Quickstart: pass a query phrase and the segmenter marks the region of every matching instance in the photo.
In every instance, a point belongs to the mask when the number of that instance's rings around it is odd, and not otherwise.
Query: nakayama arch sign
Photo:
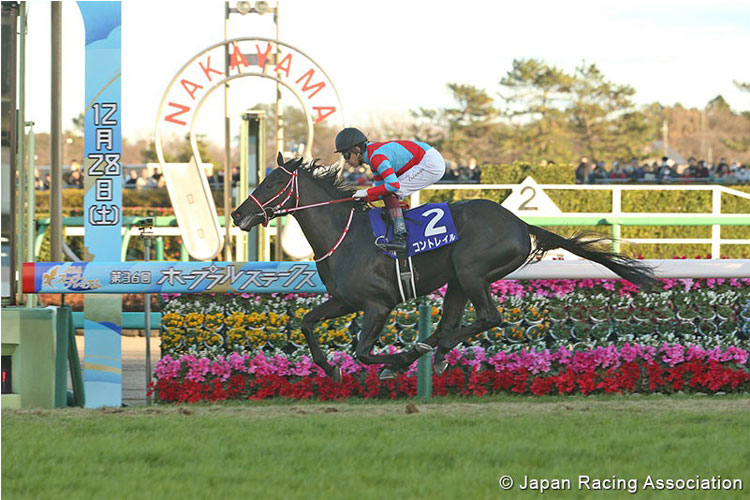
[[[306,159],[310,160],[314,125],[325,122],[345,126],[343,105],[334,84],[323,68],[306,53],[287,43],[273,39],[254,37],[241,37],[220,42],[201,51],[185,63],[170,82],[159,105],[155,130],[155,145],[157,156],[162,167],[185,245],[194,258],[208,260],[217,256],[223,245],[221,228],[205,174],[200,166],[202,162],[198,149],[194,130],[204,104],[214,92],[233,80],[249,77],[272,81],[289,90],[297,99],[305,114],[307,124]],[[189,136],[194,159],[188,164],[165,164],[162,141],[165,136]]]
[[[275,81],[290,90],[298,100],[306,114],[309,124],[328,122],[345,124],[343,105],[336,89],[328,74],[309,56],[295,47],[284,42],[266,38],[246,37],[232,39],[215,44],[198,53],[182,67],[168,85],[159,107],[155,131],[156,147],[160,162],[164,163],[161,138],[171,132],[183,136],[191,132],[191,142],[194,142],[192,131],[205,100],[215,91],[231,80],[247,77],[263,78]],[[225,47],[229,56],[228,75],[225,71]],[[313,131],[308,130],[309,137]]]

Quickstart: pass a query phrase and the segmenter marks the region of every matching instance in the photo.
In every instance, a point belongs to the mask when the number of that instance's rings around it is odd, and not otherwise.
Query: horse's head
[[[278,168],[271,171],[247,199],[231,213],[233,223],[243,230],[248,231],[260,223],[266,224],[274,215],[273,211],[294,197],[296,170],[302,163],[302,159],[295,159],[285,162],[280,152],[277,157]]]

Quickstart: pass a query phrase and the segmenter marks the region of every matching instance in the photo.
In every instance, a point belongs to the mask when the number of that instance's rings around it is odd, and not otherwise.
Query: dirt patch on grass
[[[352,416],[361,417],[404,416],[411,418],[423,418],[427,416],[456,417],[460,418],[483,417],[509,418],[537,414],[561,415],[586,412],[605,413],[611,412],[640,414],[666,412],[685,412],[718,413],[750,412],[750,396],[695,396],[630,395],[616,397],[522,398],[494,401],[480,398],[440,400],[429,402],[418,400],[402,400],[391,402],[374,401],[326,402],[309,401],[303,402],[237,402],[216,404],[135,406],[137,407],[90,409],[73,408],[53,410],[3,410],[3,416],[35,418],[49,416],[80,418],[110,416],[114,418],[133,417],[157,418],[167,415],[181,415],[187,418],[206,416],[246,418],[251,419],[278,418],[306,418],[310,416],[323,415],[333,418]]]

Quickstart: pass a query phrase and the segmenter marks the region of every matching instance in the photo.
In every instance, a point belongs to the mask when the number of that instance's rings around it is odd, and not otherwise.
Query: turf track
[[[750,487],[750,396],[676,396],[578,397],[499,397],[442,399],[432,403],[402,401],[321,403],[288,401],[215,405],[165,406],[91,410],[7,411],[2,412],[2,494],[8,498],[469,498],[537,498],[540,493],[518,489],[524,475],[544,479],[570,479],[571,490],[546,492],[543,498],[632,498],[627,490],[603,491],[578,490],[577,477],[639,479],[638,498],[746,498]],[[670,479],[720,476],[744,481],[744,491],[644,491],[640,485],[649,474],[654,478]],[[502,491],[497,480],[505,474],[516,480],[513,489]]]

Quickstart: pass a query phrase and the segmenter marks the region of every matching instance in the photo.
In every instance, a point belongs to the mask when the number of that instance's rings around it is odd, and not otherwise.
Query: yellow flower
[[[300,345],[304,345],[306,341],[305,338],[304,334],[299,330],[293,330],[290,335],[290,340],[296,344]]]
[[[187,314],[185,318],[185,323],[187,327],[192,328],[196,328],[202,325],[205,319],[204,315],[200,313],[196,313],[192,312]]]
[[[162,324],[166,327],[177,326],[181,326],[183,322],[183,318],[179,315],[174,313],[168,313],[163,315],[162,320]]]
[[[230,316],[226,318],[225,323],[229,328],[237,328],[241,326],[244,322],[245,314],[241,312],[233,312]]]

